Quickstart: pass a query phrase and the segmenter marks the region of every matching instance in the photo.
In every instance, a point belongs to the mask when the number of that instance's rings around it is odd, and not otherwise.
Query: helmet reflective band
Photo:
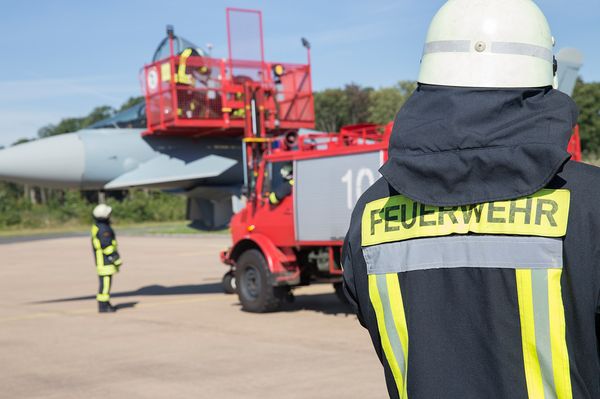
[[[99,204],[94,208],[93,213],[94,218],[99,219],[108,219],[110,216],[112,212],[112,208],[110,206],[103,204]]]
[[[449,0],[437,13],[430,24],[424,49],[418,81],[425,84],[470,87],[483,87],[498,88],[551,86],[553,82],[553,39],[545,16],[532,0]]]

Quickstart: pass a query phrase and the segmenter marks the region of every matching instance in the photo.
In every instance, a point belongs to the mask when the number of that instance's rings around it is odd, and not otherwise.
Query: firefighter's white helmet
[[[93,213],[93,217],[97,219],[109,219],[111,215],[112,211],[111,207],[105,204],[99,204],[94,208]]]
[[[554,62],[553,51],[554,41],[547,21],[543,13],[532,0],[449,0],[444,4],[433,18],[428,31],[422,57],[418,81],[425,84],[468,87],[512,88],[552,86],[554,78]]]
[[[282,177],[286,180],[290,180],[293,179],[293,167],[291,163],[290,163],[283,165],[280,170],[280,173]]]

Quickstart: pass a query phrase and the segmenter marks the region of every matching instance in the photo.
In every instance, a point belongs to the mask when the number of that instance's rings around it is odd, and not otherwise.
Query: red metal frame
[[[231,42],[231,24],[230,17],[232,12],[253,14],[257,14],[259,19],[259,32],[260,40],[261,58],[260,62],[264,63],[264,43],[262,23],[262,12],[258,10],[247,9],[231,7],[226,8],[226,18],[228,41],[228,49],[229,59],[232,60],[233,59]]]
[[[258,111],[256,117],[261,129],[260,136],[268,134],[276,135],[284,131],[314,128],[314,111],[310,59],[310,49],[307,49],[309,64],[265,62],[262,25],[262,15],[260,11],[232,8],[227,8],[227,24],[229,51],[229,59],[218,59],[193,55],[184,60],[174,53],[173,37],[169,37],[170,56],[143,67],[144,83],[142,87],[145,96],[147,115],[147,130],[143,135],[178,135],[195,136],[218,135],[241,136],[248,133],[253,120],[249,111],[253,100]],[[231,41],[231,21],[230,15],[234,12],[258,14],[260,34],[260,60],[247,60],[233,59]],[[187,75],[193,84],[176,82],[177,70],[184,61]],[[283,68],[282,75],[274,76],[274,69],[277,65]],[[253,76],[235,75],[236,71],[246,71]],[[164,76],[168,67],[170,76]]]
[[[571,159],[575,161],[582,161],[581,151],[581,147],[579,129],[579,125],[576,125],[573,131],[573,133],[569,141],[567,150],[571,155]]]

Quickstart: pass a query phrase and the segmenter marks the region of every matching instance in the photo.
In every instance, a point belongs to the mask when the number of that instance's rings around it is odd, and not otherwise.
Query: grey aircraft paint
[[[7,180],[48,187],[85,189],[89,190],[122,189],[136,186],[169,189],[190,189],[201,183],[207,185],[239,185],[242,181],[240,160],[241,156],[241,145],[239,139],[196,139],[161,137],[141,137],[142,129],[93,129],[56,136],[8,148],[0,152],[0,178]]]

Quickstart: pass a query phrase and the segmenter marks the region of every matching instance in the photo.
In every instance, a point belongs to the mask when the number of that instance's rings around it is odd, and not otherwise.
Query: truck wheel
[[[345,295],[342,282],[338,282],[333,284],[335,292],[336,295],[341,302],[345,304],[350,304],[350,303],[346,295]]]
[[[255,313],[262,313],[276,310],[280,307],[285,290],[278,287],[274,287],[270,284],[269,277],[270,273],[265,258],[259,250],[252,249],[244,252],[239,258],[236,263],[235,280],[236,278],[238,296],[243,310]]]
[[[223,276],[222,283],[224,291],[227,294],[232,294],[236,293],[236,283],[233,271],[229,271]]]

